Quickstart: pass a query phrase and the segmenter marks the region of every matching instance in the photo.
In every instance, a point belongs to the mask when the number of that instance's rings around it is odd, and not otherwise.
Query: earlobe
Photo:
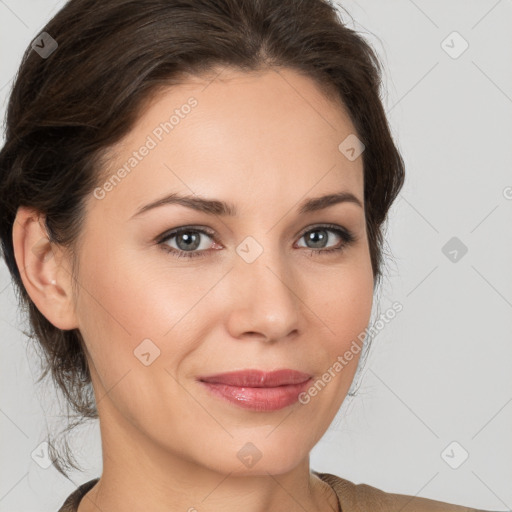
[[[70,271],[64,267],[63,254],[49,239],[44,224],[44,216],[38,212],[30,208],[22,206],[18,208],[13,227],[13,242],[15,258],[25,289],[38,309],[52,324],[61,329],[66,330],[77,328],[76,316],[74,312]]]

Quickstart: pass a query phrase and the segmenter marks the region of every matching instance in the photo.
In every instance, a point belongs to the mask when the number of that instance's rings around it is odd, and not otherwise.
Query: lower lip
[[[298,395],[306,389],[309,384],[311,379],[302,383],[275,387],[261,388],[231,386],[223,384],[199,381],[208,388],[213,394],[222,398],[240,407],[257,411],[269,411],[278,410],[293,404],[298,401]]]

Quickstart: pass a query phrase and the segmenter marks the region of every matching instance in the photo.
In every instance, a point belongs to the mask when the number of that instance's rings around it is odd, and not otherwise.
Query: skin
[[[85,341],[100,420],[103,455],[103,475],[80,503],[79,512],[124,510],[181,511],[185,510],[266,512],[338,510],[334,490],[310,472],[309,453],[326,431],[343,402],[357,369],[358,354],[307,404],[297,403],[276,411],[261,412],[242,409],[212,395],[195,380],[197,376],[253,368],[268,370],[291,368],[310,373],[316,382],[369,324],[373,297],[373,279],[363,208],[349,201],[300,216],[297,209],[302,200],[340,191],[351,191],[364,205],[362,156],[350,162],[337,147],[355,129],[342,105],[325,97],[312,80],[286,68],[247,73],[224,68],[216,78],[195,77],[156,96],[127,137],[113,148],[110,175],[127,161],[159,124],[193,95],[199,104],[102,199],[89,196],[81,237],[77,293],[73,293],[70,256],[64,248],[47,245],[41,216],[25,207],[19,209],[14,228],[15,253],[25,286],[38,309],[60,329],[78,328]],[[174,204],[159,207],[131,218],[140,207],[174,191],[232,202],[240,212],[237,217],[219,217]],[[153,240],[170,229],[191,225],[214,229],[216,240],[200,233],[202,258],[175,257],[162,248],[187,248],[174,237],[159,245]],[[324,246],[309,244],[304,232],[329,222],[351,231],[357,239],[336,253],[321,254],[319,249],[339,247],[344,241],[329,229]],[[133,355],[142,340],[150,338],[161,353],[148,367]],[[249,265],[235,249],[249,235],[264,249],[258,258]],[[236,454],[250,441],[263,456],[252,468],[243,464]]]

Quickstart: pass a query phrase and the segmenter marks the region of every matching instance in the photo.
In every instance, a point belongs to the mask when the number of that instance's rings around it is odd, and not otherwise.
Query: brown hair
[[[130,131],[148,100],[162,87],[179,83],[180,76],[206,74],[221,65],[249,72],[272,66],[291,68],[313,79],[327,95],[336,94],[346,108],[365,148],[363,155],[365,211],[374,284],[381,279],[383,225],[389,209],[402,187],[404,180],[404,163],[392,138],[380,97],[381,70],[378,58],[369,44],[353,30],[345,26],[338,11],[326,0],[70,0],[43,28],[57,43],[57,47],[46,59],[29,46],[25,52],[7,106],[5,143],[0,152],[0,235],[3,255],[13,279],[20,303],[28,312],[32,332],[27,334],[38,343],[45,363],[39,381],[49,374],[79,418],[98,418],[81,334],[78,329],[62,331],[48,321],[35,306],[24,288],[14,256],[12,236],[13,223],[19,205],[29,206],[42,213],[50,241],[69,249],[75,262],[84,209],[84,199],[102,182],[103,158],[107,149]],[[55,453],[50,442],[50,451],[56,467],[66,477],[65,466],[79,468],[72,460],[67,444],[65,460]]]

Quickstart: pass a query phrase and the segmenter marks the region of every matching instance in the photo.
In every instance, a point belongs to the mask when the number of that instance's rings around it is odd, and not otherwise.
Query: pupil
[[[309,238],[309,240],[318,245],[315,245],[315,247],[322,247],[322,246],[321,242],[326,238],[325,235],[325,231],[321,230],[317,230],[310,233]],[[320,236],[316,236],[315,233],[321,233]],[[320,242],[320,244],[317,243]]]
[[[199,246],[198,241],[199,237],[195,234],[191,235],[184,233],[186,234],[180,234],[177,238],[177,243],[181,250],[182,248],[179,243],[180,239],[181,239],[185,240],[186,244],[184,247],[185,251],[188,247],[188,249],[195,249]],[[195,246],[194,244],[195,241]]]

